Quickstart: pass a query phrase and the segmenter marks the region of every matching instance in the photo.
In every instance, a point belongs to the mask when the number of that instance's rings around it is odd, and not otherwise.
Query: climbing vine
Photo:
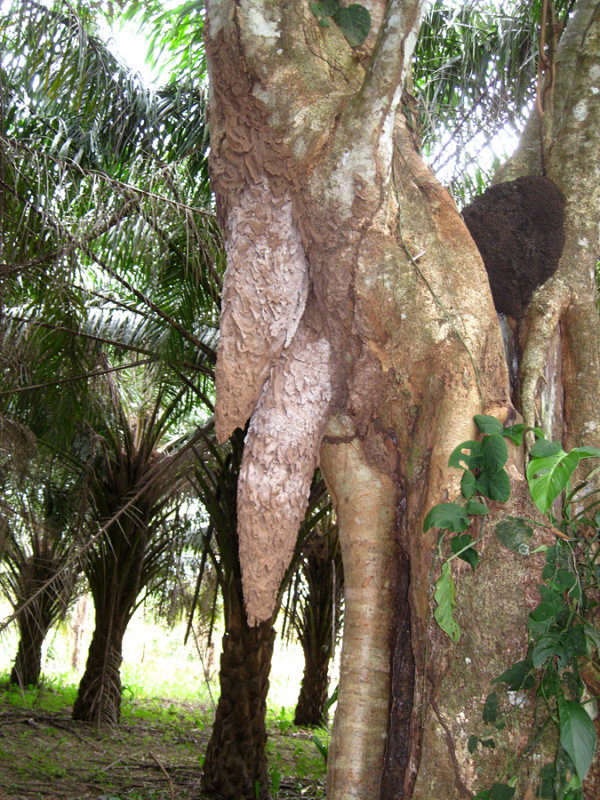
[[[591,481],[600,468],[595,465],[585,480],[572,485],[573,474],[583,459],[600,459],[600,448],[578,447],[566,453],[559,443],[545,440],[541,430],[533,428],[536,441],[531,450],[526,476],[533,503],[545,517],[544,522],[509,516],[496,525],[494,533],[504,547],[524,557],[544,551],[546,560],[539,589],[540,602],[527,618],[528,648],[524,659],[511,665],[492,682],[498,686],[487,696],[482,714],[486,735],[472,734],[468,741],[469,752],[495,748],[494,733],[507,727],[509,715],[518,713],[532,696],[534,704],[534,726],[518,762],[530,755],[546,730],[553,725],[558,733],[555,760],[541,766],[536,796],[548,800],[582,800],[582,785],[591,764],[596,746],[595,718],[600,687],[600,631],[597,626],[600,579],[599,549],[600,527],[600,498]],[[441,573],[434,586],[435,621],[456,644],[461,634],[455,615],[457,599],[451,564],[456,557],[465,560],[474,571],[480,562],[477,546],[483,535],[488,512],[486,499],[504,503],[510,498],[510,482],[505,467],[508,457],[507,438],[520,445],[527,428],[521,424],[504,428],[496,418],[480,414],[474,418],[482,438],[460,444],[450,456],[449,466],[463,469],[460,502],[439,504],[430,510],[423,528],[440,530],[437,552],[442,561]],[[477,794],[475,800],[509,800],[516,794],[516,762],[508,776]],[[530,549],[534,526],[542,525],[554,534],[555,544]],[[479,518],[479,532],[475,539],[466,530]]]

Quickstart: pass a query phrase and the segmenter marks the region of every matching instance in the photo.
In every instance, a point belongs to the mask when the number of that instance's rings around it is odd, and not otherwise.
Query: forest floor
[[[188,702],[159,699],[147,700],[124,700],[120,727],[99,732],[90,724],[72,721],[68,696],[54,687],[29,692],[14,690],[0,691],[0,800],[153,800],[201,800],[201,763],[211,729],[213,711]],[[283,709],[279,717],[268,716],[268,756],[272,800],[320,800],[325,797],[325,764],[311,731],[296,729]],[[316,736],[325,743],[328,733],[320,730]]]

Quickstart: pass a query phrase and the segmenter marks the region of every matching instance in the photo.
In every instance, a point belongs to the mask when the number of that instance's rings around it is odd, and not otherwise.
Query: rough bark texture
[[[122,691],[120,677],[123,637],[135,608],[142,581],[142,572],[146,550],[148,529],[141,510],[136,511],[140,516],[136,523],[133,518],[115,523],[108,529],[96,552],[92,553],[85,569],[95,605],[95,626],[84,673],[81,679],[73,711],[73,718],[94,723],[99,726],[106,725],[111,726],[119,723]]]
[[[596,308],[595,268],[600,254],[598,223],[600,215],[600,142],[600,4],[595,0],[578,0],[576,11],[560,41],[555,84],[545,94],[546,101],[541,126],[537,113],[532,114],[517,152],[498,172],[495,181],[506,181],[525,175],[544,174],[557,184],[565,198],[565,244],[559,266],[554,276],[535,292],[518,334],[523,355],[520,363],[521,391],[517,401],[528,424],[541,424],[552,438],[562,440],[566,447],[600,444],[600,322]]]
[[[91,722],[99,726],[116,726],[120,719],[122,692],[120,673],[123,637],[130,614],[116,613],[114,609],[96,605],[96,614],[95,627],[87,658],[86,667],[78,688],[78,692],[73,709],[73,719]]]
[[[219,674],[221,691],[211,735],[204,759],[202,786],[204,792],[231,800],[264,800],[269,797],[266,755],[266,701],[275,633],[270,621],[254,627],[249,627],[240,596],[239,602],[233,602],[227,614]]]
[[[325,725],[327,721],[324,710],[328,697],[329,678],[328,673],[330,657],[328,652],[322,652],[315,657],[305,652],[305,662],[300,692],[295,711],[294,724],[303,727],[317,727]]]
[[[40,620],[29,616],[25,619],[19,621],[20,638],[16,658],[9,677],[9,683],[18,685],[24,688],[37,685],[41,673],[42,651],[43,643],[48,630],[47,626],[41,627]]]
[[[450,196],[420,160],[399,106],[403,80],[419,24],[421,2],[370,2],[374,25],[362,57],[356,57],[334,25],[322,29],[307,5],[264,0],[209,1],[207,7],[207,51],[211,76],[211,152],[214,187],[231,259],[238,265],[237,249],[250,258],[236,207],[255,185],[257,199],[283,211],[255,209],[260,247],[268,244],[270,225],[261,221],[278,213],[288,226],[294,263],[302,264],[295,248],[301,243],[308,267],[308,294],[299,323],[303,278],[287,278],[287,264],[272,262],[272,271],[290,282],[291,290],[277,317],[286,334],[263,311],[246,279],[232,271],[226,278],[231,305],[224,310],[223,336],[218,359],[237,358],[235,384],[217,376],[217,404],[229,425],[242,425],[251,410],[253,414],[244,467],[247,477],[238,497],[244,589],[249,620],[269,617],[278,573],[294,539],[321,441],[321,466],[337,508],[346,582],[346,612],[338,706],[330,748],[328,795],[331,800],[400,797],[423,800],[470,797],[508,770],[520,735],[511,729],[492,758],[470,757],[465,744],[479,722],[491,679],[524,653],[526,616],[535,598],[537,576],[532,564],[500,553],[492,533],[483,538],[485,568],[472,575],[456,571],[465,636],[455,648],[432,621],[431,581],[438,577],[435,530],[423,535],[423,519],[432,505],[459,494],[459,473],[446,465],[455,444],[473,437],[472,416],[483,411],[508,420],[513,414],[501,335],[483,262]],[[560,315],[569,337],[584,331],[594,294],[589,248],[597,239],[597,187],[586,192],[583,177],[599,169],[592,121],[598,131],[598,92],[583,109],[574,105],[559,136],[590,159],[577,180],[551,169],[563,145],[556,145],[547,160],[548,173],[566,196],[565,249],[556,274],[534,293],[526,318],[533,331],[537,310],[550,286],[564,286],[563,264],[578,264],[561,312],[555,312],[556,295],[538,317],[551,333]],[[598,66],[598,3],[584,2],[575,44],[578,54],[567,78],[585,94]],[[523,339],[522,394],[526,421],[532,420],[546,351]],[[564,409],[579,435],[598,421],[600,391],[593,377],[593,399],[567,397]],[[585,369],[596,375],[598,336],[562,360],[565,389]],[[522,473],[514,461],[510,466],[514,487],[509,514],[525,508]],[[579,221],[578,210],[592,195],[594,216]],[[528,790],[528,767],[518,774],[518,793]],[[235,323],[247,309],[255,325]],[[279,524],[276,540],[266,522]],[[276,236],[272,253],[284,252]]]
[[[18,613],[17,620],[20,637],[16,658],[8,682],[22,686],[37,685],[41,672],[43,644],[48,631],[52,625],[66,609],[72,588],[72,573],[65,569],[66,579],[55,581],[47,585],[64,566],[64,561],[49,554],[38,553],[27,558],[19,564],[19,592],[18,603],[27,605]]]
[[[315,727],[327,724],[326,706],[329,686],[329,665],[335,650],[336,640],[341,620],[341,604],[343,592],[343,567],[336,526],[332,525],[329,529],[321,533],[304,556],[300,569],[305,589],[301,598],[297,601],[296,612],[300,618],[295,625],[304,656],[304,669],[300,692],[295,712],[294,723],[300,726]]]

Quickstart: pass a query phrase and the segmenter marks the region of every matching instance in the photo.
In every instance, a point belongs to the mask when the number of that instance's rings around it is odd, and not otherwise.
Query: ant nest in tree
[[[565,199],[560,189],[551,179],[541,176],[524,176],[515,180],[492,186],[463,210],[462,216],[481,254],[487,271],[496,310],[517,320],[523,317],[534,290],[552,276],[557,269],[564,245],[564,215]]]

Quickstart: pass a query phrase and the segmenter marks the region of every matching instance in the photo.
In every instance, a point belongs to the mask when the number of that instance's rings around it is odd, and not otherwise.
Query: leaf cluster
[[[559,443],[546,440],[539,429],[532,429],[537,439],[530,451],[527,478],[533,503],[549,520],[545,526],[556,535],[556,544],[536,549],[545,552],[546,561],[538,588],[541,602],[527,615],[528,648],[525,658],[511,665],[493,681],[507,689],[504,702],[495,690],[488,695],[483,708],[483,722],[499,731],[508,726],[513,715],[534,700],[534,727],[519,760],[532,752],[547,726],[554,725],[559,733],[555,761],[542,766],[537,796],[551,800],[582,800],[582,785],[594,757],[596,734],[590,711],[600,693],[600,633],[595,625],[600,578],[597,543],[600,536],[600,502],[591,482],[600,468],[593,468],[586,479],[573,488],[570,481],[582,459],[600,458],[600,449],[584,446],[565,452]],[[454,616],[456,609],[456,594],[450,563],[457,555],[476,569],[479,558],[467,529],[477,495],[503,503],[511,496],[508,477],[503,475],[507,454],[505,437],[520,445],[526,429],[522,424],[504,429],[496,419],[479,415],[475,420],[483,439],[461,443],[451,454],[448,465],[463,469],[461,488],[464,502],[436,505],[426,517],[424,529],[436,527],[444,530],[437,545],[439,553],[445,532],[455,533],[450,541],[452,553],[443,563],[433,596],[437,604],[433,617],[455,643],[461,634]],[[504,547],[523,556],[529,555],[534,523],[521,517],[507,517],[496,525],[495,534]],[[507,800],[515,795],[516,773],[475,795],[480,800]],[[468,752],[495,748],[495,739],[488,734],[469,736]],[[562,495],[563,501],[559,512],[554,511]]]

